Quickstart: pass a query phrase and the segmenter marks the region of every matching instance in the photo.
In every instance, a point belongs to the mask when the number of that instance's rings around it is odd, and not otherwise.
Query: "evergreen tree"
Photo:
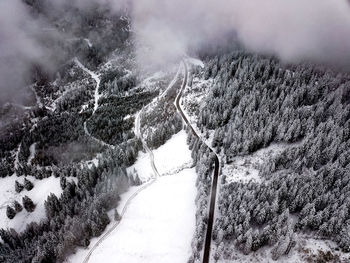
[[[15,211],[18,213],[22,211],[23,209],[22,205],[17,201],[14,202]]]
[[[25,187],[16,180],[15,183],[15,191],[18,193],[20,193],[23,189]]]
[[[16,215],[16,212],[12,207],[8,206],[7,205],[6,214],[9,219],[13,219]]]
[[[25,208],[27,212],[33,212],[35,209],[35,205],[31,199],[27,196],[26,196],[22,198],[23,207]]]
[[[32,190],[34,186],[33,183],[26,178],[24,180],[24,188],[28,191]]]

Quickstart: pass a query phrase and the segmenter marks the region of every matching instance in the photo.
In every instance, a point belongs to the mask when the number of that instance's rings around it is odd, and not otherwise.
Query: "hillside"
[[[349,252],[349,184],[349,108],[349,75],[309,64],[283,65],[275,59],[243,52],[237,52],[209,59],[205,70],[195,72],[192,86],[186,94],[184,104],[195,125],[221,157],[221,174],[218,207],[213,236],[216,249],[212,250],[214,259],[227,260],[237,259],[238,255],[253,255],[284,260],[285,254],[294,254],[294,250],[304,254],[300,239],[330,240],[336,242],[328,248],[336,258],[339,253],[333,250],[338,247],[344,252]],[[203,185],[209,183],[204,177]]]

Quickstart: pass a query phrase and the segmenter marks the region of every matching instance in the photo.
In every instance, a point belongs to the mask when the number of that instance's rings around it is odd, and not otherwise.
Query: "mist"
[[[0,86],[1,97],[0,98],[0,102],[5,99],[20,98],[21,92],[17,92],[29,81],[31,67],[32,63],[39,62],[44,60],[45,51],[39,46],[34,36],[39,30],[37,24],[33,23],[25,8],[21,2],[17,0],[2,0],[0,4]]]
[[[196,0],[192,1],[178,0],[169,1],[155,0],[132,1],[132,20],[136,38],[141,45],[149,46],[149,52],[139,54],[140,62],[145,63],[166,61],[190,52],[196,53],[204,48],[235,48],[235,40],[246,48],[254,52],[265,53],[278,56],[282,61],[289,62],[309,61],[317,63],[323,63],[347,68],[350,64],[350,9],[348,1],[344,0],[331,1],[327,0],[295,0],[291,1],[269,0],[260,1],[256,0],[247,1],[243,0]],[[237,39],[232,39],[233,35]]]
[[[72,1],[63,0],[49,1],[51,15],[57,15],[57,10],[72,7],[83,10],[90,8],[97,5],[115,14],[126,10],[131,18],[132,24],[132,33],[136,51],[137,64],[141,68],[148,68],[159,69],[171,63],[176,63],[185,55],[195,56],[208,50],[213,51],[222,49],[227,50],[232,50],[236,48],[238,43],[246,49],[255,52],[274,55],[286,62],[310,61],[350,69],[350,11],[349,2],[345,0],[310,0],[306,1],[300,0],[287,1],[273,0],[195,0],[191,1],[181,0],[79,0]],[[0,83],[1,101],[6,100],[18,94],[18,90],[30,82],[31,67],[33,63],[44,65],[46,69],[51,67],[49,58],[52,53],[59,57],[61,51],[54,50],[42,45],[41,39],[45,38],[45,20],[33,16],[26,5],[20,0],[1,0],[0,5]],[[53,32],[59,36],[63,32]]]

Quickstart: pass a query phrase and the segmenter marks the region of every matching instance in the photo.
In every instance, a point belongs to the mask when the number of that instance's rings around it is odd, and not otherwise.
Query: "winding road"
[[[120,223],[127,210],[130,204],[137,195],[144,190],[156,182],[160,175],[156,167],[154,160],[154,155],[143,138],[141,131],[141,117],[143,112],[145,108],[144,108],[136,115],[135,122],[135,128],[134,132],[136,137],[140,139],[145,150],[149,154],[152,168],[153,172],[154,172],[155,178],[148,182],[140,188],[130,197],[129,197],[122,210],[119,220],[115,222],[112,226],[97,242],[90,250],[88,254],[84,257],[83,263],[87,263],[93,253],[97,248],[105,239],[109,237],[111,233],[115,230]],[[162,97],[170,88],[174,86],[178,77],[180,71],[180,67],[177,73],[173,80],[169,85],[167,89],[165,90],[161,96]],[[92,72],[88,70],[76,59],[75,61],[78,65],[80,67],[91,75]],[[93,138],[99,140],[90,135],[88,131],[85,122],[84,127],[85,132]],[[100,84],[99,80],[100,79],[96,80],[97,84],[96,90],[98,90],[99,82]],[[146,108],[153,103],[153,101],[145,107]],[[99,101],[95,99],[95,108],[97,102]],[[102,140],[101,143],[106,144]],[[183,167],[184,170],[187,167]],[[96,74],[93,75],[97,76]],[[96,91],[95,94],[96,96]]]
[[[210,259],[210,250],[213,224],[214,220],[214,214],[215,210],[217,186],[219,173],[219,165],[220,167],[219,159],[214,150],[207,145],[201,138],[191,124],[187,118],[186,115],[181,107],[181,98],[185,89],[188,85],[188,76],[189,74],[187,65],[185,61],[183,61],[184,69],[184,79],[180,90],[176,98],[174,103],[183,120],[186,124],[191,130],[195,137],[201,140],[210,150],[210,152],[214,153],[214,161],[215,165],[212,180],[211,192],[209,209],[208,214],[208,223],[205,241],[203,257],[203,263],[208,263]],[[154,159],[154,155],[147,145],[146,141],[142,138],[141,129],[141,117],[143,112],[145,108],[143,108],[137,115],[135,119],[135,134],[141,141],[144,148],[150,157],[151,164],[155,177],[155,178],[150,181],[135,192],[127,201],[122,211],[120,220],[115,222],[111,228],[105,233],[91,249],[85,258],[84,257],[83,263],[87,263],[93,253],[100,244],[116,229],[123,217],[129,205],[132,201],[139,193],[147,188],[155,182],[160,176],[155,164]],[[175,84],[179,74],[180,67],[174,79],[170,84],[167,90],[171,88]],[[98,90],[99,82],[96,78],[97,86],[96,90]],[[95,111],[96,107],[98,101],[95,100]],[[153,103],[151,102],[146,108]],[[87,70],[88,73],[92,73],[91,72]],[[78,64],[82,65],[76,61]],[[161,96],[162,96],[165,92]]]
[[[178,94],[175,101],[175,105],[182,118],[187,125],[191,130],[195,137],[202,141],[210,150],[210,152],[214,154],[214,161],[215,165],[212,180],[211,193],[210,198],[210,202],[208,214],[208,222],[204,248],[203,258],[202,263],[208,263],[210,259],[210,254],[212,234],[213,225],[216,200],[217,187],[218,181],[220,163],[217,155],[214,150],[205,143],[197,133],[187,118],[184,112],[181,107],[181,98],[185,89],[188,85],[188,76],[189,74],[187,65],[185,61],[183,61],[184,66],[185,70],[185,75],[180,92]]]
[[[85,67],[77,58],[74,58],[74,62],[84,71],[90,75],[92,79],[96,82],[96,86],[94,94],[94,108],[92,116],[93,116],[98,108],[98,102],[101,96],[101,95],[99,92],[100,83],[101,81],[99,75],[98,75]]]

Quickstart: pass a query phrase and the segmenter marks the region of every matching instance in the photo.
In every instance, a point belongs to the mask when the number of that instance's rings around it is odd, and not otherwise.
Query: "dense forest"
[[[350,75],[315,65],[306,64],[292,65],[285,65],[273,58],[256,55],[240,51],[210,59],[204,71],[195,74],[202,80],[213,79],[214,83],[199,112],[197,125],[201,130],[214,132],[212,145],[222,158],[223,165],[229,165],[237,156],[246,156],[274,144],[283,144],[283,151],[259,166],[259,174],[261,182],[227,182],[225,173],[222,176],[218,204],[220,213],[215,223],[213,238],[217,247],[214,257],[229,259],[237,249],[246,255],[265,246],[272,248],[271,255],[274,260],[291,251],[296,241],[296,235],[303,234],[322,239],[329,239],[335,241],[343,252],[350,252],[350,203],[349,178],[350,160],[349,156],[350,128]],[[205,190],[202,185],[209,179],[203,178],[204,183],[198,184],[200,192]]]
[[[34,15],[46,19],[59,30],[70,30],[75,38],[61,39],[60,47],[68,51],[64,57],[59,50],[58,69],[53,75],[45,75],[45,71],[38,69],[30,89],[32,94],[26,107],[8,103],[1,106],[0,113],[0,177],[18,176],[13,187],[17,193],[24,191],[36,192],[35,184],[26,178],[31,175],[39,181],[52,176],[59,178],[63,193],[59,197],[53,194],[48,197],[45,203],[46,218],[39,223],[30,223],[23,232],[18,233],[13,229],[0,229],[0,262],[61,262],[79,246],[85,247],[89,245],[89,239],[100,235],[110,221],[107,212],[113,210],[117,205],[121,194],[131,186],[141,183],[136,173],[130,174],[125,169],[134,163],[142,145],[133,132],[134,118],[130,117],[158,94],[140,89],[130,92],[140,82],[134,74],[124,74],[130,71],[132,56],[129,41],[128,21],[124,16],[111,14],[107,10],[93,9],[79,10],[64,8],[54,16],[50,13],[50,1],[26,1],[28,7]],[[37,206],[28,196],[24,196],[22,202],[14,201],[1,211],[11,220],[24,211],[31,213]],[[92,112],[96,82],[74,62],[74,58],[79,61],[86,67],[97,72],[101,80],[100,90],[104,95],[100,98],[96,112]],[[114,57],[114,50],[122,50],[126,53],[120,52],[119,63],[113,72],[104,64]],[[94,44],[90,46],[84,38],[88,38]]]

